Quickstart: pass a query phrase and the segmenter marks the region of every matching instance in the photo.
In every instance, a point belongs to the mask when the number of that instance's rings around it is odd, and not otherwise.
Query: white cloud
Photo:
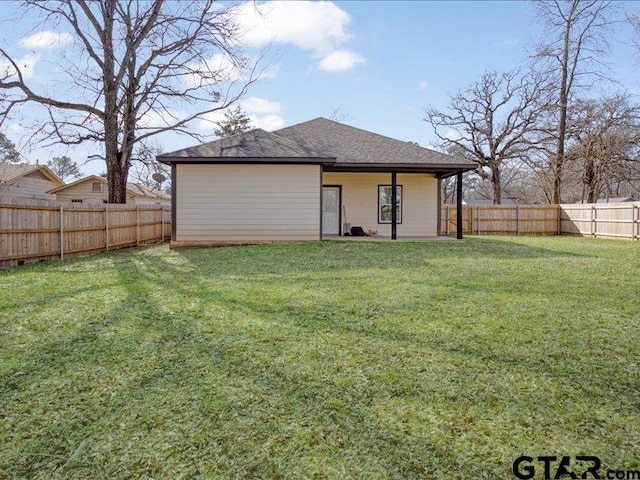
[[[275,1],[259,4],[248,2],[239,7],[237,20],[244,33],[243,40],[247,46],[262,47],[269,43],[292,44],[303,50],[312,51],[315,58],[323,58],[319,66],[321,70],[333,72],[349,69],[360,63],[364,63],[364,58],[359,54],[345,50],[339,50],[340,46],[351,39],[352,35],[345,31],[352,21],[349,14],[331,1],[312,2],[308,1],[284,2]],[[341,68],[331,68],[339,63]]]
[[[189,86],[207,85],[214,84],[221,82],[226,83],[235,82],[245,77],[245,71],[250,67],[252,60],[248,57],[241,58],[234,62],[229,56],[219,53],[198,64],[193,64],[189,65],[190,73],[183,77],[184,82]]]
[[[260,128],[265,130],[270,131],[276,130],[284,127],[285,123],[283,118],[281,116],[273,114],[261,116],[255,115],[249,115],[253,128]]]
[[[248,113],[265,114],[274,114],[278,113],[282,110],[282,106],[280,103],[257,97],[250,97],[240,103],[241,108]]]
[[[46,49],[59,48],[69,44],[73,41],[72,35],[68,33],[58,33],[51,31],[42,31],[24,38],[18,42],[21,47],[33,49]]]
[[[30,79],[34,77],[36,64],[40,58],[40,56],[36,54],[28,54],[19,59],[15,60],[15,62],[25,79]],[[0,62],[0,77],[10,77],[16,74],[16,72],[12,64],[4,58]]]
[[[143,128],[149,128],[153,129],[158,128],[163,128],[173,124],[182,119],[188,116],[187,112],[170,109],[169,110],[162,112],[154,110],[149,110],[142,115],[138,121],[138,125]]]
[[[8,132],[13,133],[19,133],[23,131],[24,129],[22,125],[13,123],[15,124],[12,124],[8,125],[7,130]]]
[[[337,50],[323,58],[319,64],[318,69],[328,72],[337,72],[351,69],[358,64],[363,64],[367,62],[362,56],[354,52],[347,50]]]
[[[421,91],[425,89],[428,85],[426,81],[422,81],[418,83],[418,87],[417,87],[419,91]]]
[[[200,117],[201,119],[199,123],[199,128],[206,130],[211,130],[216,127],[216,123],[224,120],[224,115],[227,110],[217,110],[215,111],[206,113]]]
[[[462,134],[458,131],[454,129],[448,129],[441,135],[445,138],[454,141],[460,140],[462,138]]]
[[[279,43],[291,43],[304,50],[313,50],[319,52],[325,52],[350,39],[352,35],[346,34],[345,29],[351,21],[350,16],[331,1],[309,2],[311,1],[283,2],[276,1],[257,5],[251,2],[245,3],[239,11],[238,22],[245,32],[244,41],[248,46],[261,47],[270,42]]]

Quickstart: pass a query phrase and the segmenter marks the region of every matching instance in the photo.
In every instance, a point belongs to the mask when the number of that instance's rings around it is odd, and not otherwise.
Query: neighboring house
[[[45,165],[21,164],[9,164],[0,164],[0,196],[5,196],[16,198],[47,200],[55,201],[55,197],[48,193],[53,188],[64,185],[63,181]]]
[[[55,199],[59,202],[96,204],[108,203],[108,187],[106,179],[100,176],[93,175],[78,180],[72,183],[55,188],[49,191],[49,193],[55,195]],[[170,204],[170,196],[159,191],[139,184],[128,183],[126,188],[127,192],[127,203],[139,205],[150,204]]]
[[[212,142],[161,155],[156,159],[172,166],[172,247],[185,246],[299,240],[317,240],[327,236],[343,234],[343,221],[391,237],[429,237],[438,235],[441,178],[454,175],[460,180],[462,172],[477,168],[476,163],[322,118],[313,120],[272,132],[256,129]]]

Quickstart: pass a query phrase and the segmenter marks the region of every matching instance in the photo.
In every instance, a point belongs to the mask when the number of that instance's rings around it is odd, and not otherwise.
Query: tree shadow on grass
[[[406,394],[394,392],[412,379],[400,378],[387,385],[374,382],[355,387],[353,383],[339,384],[329,351],[317,362],[322,372],[304,371],[312,358],[315,338],[329,342],[341,337],[347,342],[335,347],[359,354],[364,346],[381,347],[380,354],[408,349],[437,352],[443,359],[462,357],[467,363],[535,378],[554,377],[560,382],[577,379],[605,386],[570,364],[558,372],[553,361],[543,362],[542,357],[485,349],[487,343],[443,342],[437,337],[429,338],[385,324],[373,314],[356,315],[338,302],[303,304],[287,301],[287,290],[271,298],[251,298],[215,283],[234,279],[257,284],[268,275],[333,273],[339,276],[342,269],[383,268],[406,269],[433,258],[458,258],[471,252],[452,248],[423,250],[420,246],[376,245],[362,247],[354,242],[337,248],[316,244],[181,251],[174,255],[144,255],[145,249],[114,254],[113,268],[125,292],[102,316],[68,331],[55,331],[22,364],[18,382],[2,394],[24,432],[31,427],[29,443],[14,473],[80,477],[87,472],[154,476],[201,475],[208,467],[210,473],[265,477],[282,475],[305,455],[322,459],[323,451],[348,467],[349,458],[339,456],[348,451],[351,462],[371,458],[387,476],[422,477],[436,469],[453,472],[458,468],[456,454],[442,451],[433,438],[416,436],[380,423],[371,412],[374,404],[395,396],[424,395],[423,387],[410,387]],[[523,249],[488,241],[493,258],[511,258]],[[620,405],[627,405],[627,395],[638,385],[625,378],[608,393],[623,399]],[[524,246],[529,258],[555,258],[569,254]],[[84,438],[91,442],[78,462],[67,463]],[[37,405],[31,414],[17,404],[30,401]],[[306,435],[318,435],[318,440],[304,440]],[[210,314],[213,306],[221,313],[217,316]],[[370,368],[394,369],[386,364]],[[293,363],[282,363],[291,356]]]

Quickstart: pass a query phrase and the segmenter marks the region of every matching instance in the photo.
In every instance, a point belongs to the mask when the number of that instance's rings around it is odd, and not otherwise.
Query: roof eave
[[[478,166],[466,163],[462,164],[441,164],[433,163],[429,164],[387,163],[338,163],[328,168],[327,171],[346,172],[389,172],[394,171],[400,173],[432,173],[439,177],[443,177],[466,171],[474,170]]]
[[[335,165],[336,159],[332,157],[186,157],[164,156],[156,156],[157,161],[168,165],[177,164],[319,164],[325,166]]]

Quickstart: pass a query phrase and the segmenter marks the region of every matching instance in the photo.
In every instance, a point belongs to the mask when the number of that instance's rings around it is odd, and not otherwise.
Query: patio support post
[[[391,230],[391,239],[396,241],[397,237],[397,175],[394,170],[391,174]]]
[[[456,219],[457,223],[456,228],[457,239],[463,239],[462,199],[462,172],[458,172],[456,176],[456,185],[457,189],[456,200]]]

